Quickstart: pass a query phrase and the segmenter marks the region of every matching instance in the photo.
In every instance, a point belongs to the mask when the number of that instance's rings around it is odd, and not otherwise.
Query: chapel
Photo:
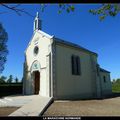
[[[23,74],[23,94],[28,95],[30,95],[37,94],[41,96],[52,97],[55,99],[74,99],[95,98],[99,98],[105,95],[108,95],[112,93],[112,89],[110,77],[110,72],[100,67],[100,66],[97,60],[98,56],[98,54],[83,47],[74,43],[64,40],[53,35],[50,35],[42,30],[41,25],[41,20],[39,19],[39,15],[37,11],[37,13],[34,22],[33,34],[27,47],[25,51],[24,71]]]

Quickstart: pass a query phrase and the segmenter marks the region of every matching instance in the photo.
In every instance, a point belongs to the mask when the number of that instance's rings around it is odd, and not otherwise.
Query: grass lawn
[[[120,83],[113,83],[112,86],[112,92],[119,93],[120,93]]]

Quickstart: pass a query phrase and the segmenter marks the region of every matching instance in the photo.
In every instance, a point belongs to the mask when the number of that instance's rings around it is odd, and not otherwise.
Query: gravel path
[[[7,116],[18,109],[20,108],[18,107],[0,107],[0,116]]]
[[[98,100],[87,100],[71,101],[54,101],[54,103],[47,109],[43,115],[44,116],[120,116],[120,97],[115,97],[117,98],[113,98]]]

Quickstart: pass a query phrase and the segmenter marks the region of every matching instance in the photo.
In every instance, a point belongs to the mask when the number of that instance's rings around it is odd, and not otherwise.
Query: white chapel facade
[[[93,98],[98,98],[104,95],[112,94],[112,90],[110,78],[110,72],[101,68],[97,61],[97,57],[98,57],[97,53],[95,53],[87,49],[75,44],[50,35],[46,33],[41,30],[41,21],[40,21],[38,13],[37,14],[34,21],[34,29],[32,37],[25,52],[24,72],[23,77],[23,93],[27,95],[31,95],[36,94],[43,96],[49,97],[53,97],[55,99],[72,99]]]

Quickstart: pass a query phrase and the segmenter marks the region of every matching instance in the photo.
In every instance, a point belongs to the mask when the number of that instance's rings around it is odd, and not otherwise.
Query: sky
[[[47,4],[47,7],[46,7],[44,12],[41,12],[40,5],[38,4],[23,4],[18,8],[23,8],[28,12],[34,16],[36,15],[36,12],[39,12],[40,19],[42,20],[42,31],[43,31],[51,35],[54,35],[59,38],[75,43],[92,51],[98,53],[98,63],[99,63],[101,67],[111,72],[111,79],[115,79],[120,78],[120,45],[120,17],[119,13],[116,17],[107,17],[104,21],[100,21],[98,16],[90,14],[87,10],[92,9],[98,8],[101,4],[74,4],[75,6],[75,11],[70,13],[65,12],[64,10],[61,14],[57,14],[58,8],[57,4]],[[33,32],[33,25],[34,17],[28,16],[29,15],[23,13],[20,17],[13,11],[7,9],[1,6],[0,7],[0,11],[3,12],[7,12],[3,14],[0,14],[0,21],[8,34],[8,42],[7,42],[9,53],[7,57],[7,61],[5,64],[5,68],[2,74],[3,75],[8,77],[9,75],[13,75],[14,78],[17,77],[21,80],[23,76],[23,74],[24,52],[32,36]],[[13,4],[8,4],[11,5]]]

